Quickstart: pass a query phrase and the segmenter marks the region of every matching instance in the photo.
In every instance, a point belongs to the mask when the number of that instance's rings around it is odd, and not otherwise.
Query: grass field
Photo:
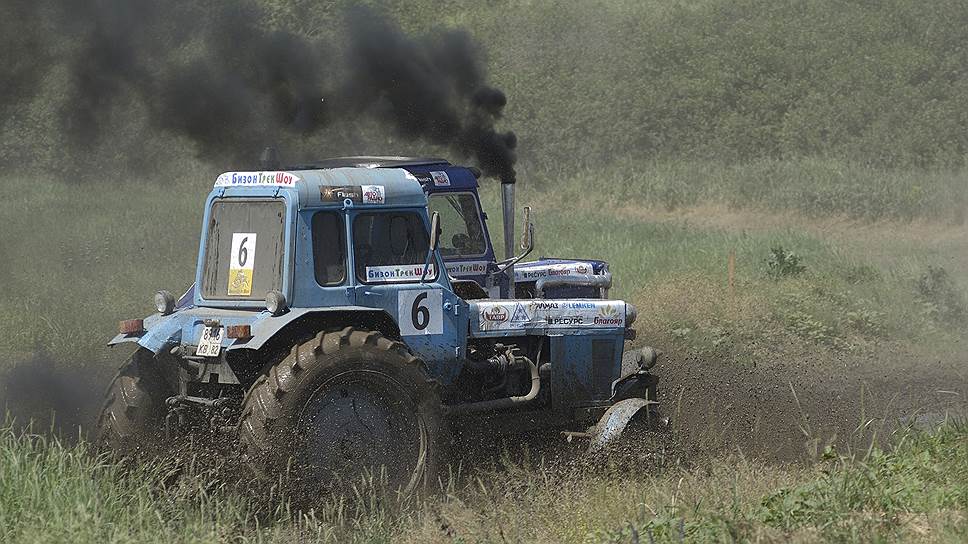
[[[156,114],[162,94],[140,95],[114,63],[91,69],[93,56],[136,35],[129,54],[145,62],[138,74],[230,61],[252,73],[260,58],[224,59],[208,38],[222,36],[220,10],[238,2],[217,1],[166,5],[172,16],[113,25],[116,5],[105,1],[76,20],[57,21],[57,2],[42,2],[35,25],[17,21],[17,13],[34,13],[33,2],[13,2],[1,41],[0,72],[15,85],[0,100],[0,354],[0,403],[14,419],[0,424],[0,542],[659,542],[968,541],[968,167],[968,87],[963,67],[968,25],[962,0],[874,2],[744,0],[529,2],[448,0],[371,2],[417,44],[436,43],[446,30],[465,29],[476,45],[483,80],[507,93],[508,103],[497,129],[517,132],[519,205],[533,205],[538,255],[605,259],[615,278],[612,296],[632,301],[639,309],[638,344],[662,349],[660,404],[675,421],[673,434],[594,461],[579,461],[568,446],[510,443],[461,456],[459,469],[429,498],[397,497],[367,483],[349,497],[324,497],[312,512],[294,512],[278,490],[253,486],[231,462],[181,453],[154,464],[124,467],[93,455],[85,439],[105,385],[128,351],[105,347],[121,319],[145,316],[157,289],[181,293],[193,280],[204,197],[219,171],[245,168],[224,156],[255,155],[270,142],[292,161],[342,154],[452,155],[413,138],[412,132],[377,122],[383,102],[312,133],[261,134],[255,112],[218,128],[216,136],[259,148],[214,151]],[[355,67],[340,56],[351,39],[342,29],[347,1],[256,0],[247,30],[320,49],[326,62],[321,92],[338,109],[339,88]],[[488,180],[482,189],[495,232],[500,232],[497,185]],[[45,38],[19,54],[24,28],[38,28]],[[293,81],[282,78],[271,89],[284,97]],[[103,82],[93,95],[76,91]]]
[[[328,503],[312,515],[295,517],[278,502],[259,504],[223,470],[194,469],[184,461],[124,474],[120,468],[92,458],[83,442],[75,446],[3,432],[2,524],[9,541],[147,541],[287,541],[296,534],[325,541],[491,541],[608,542],[703,540],[923,539],[957,542],[966,535],[965,428],[952,423],[929,435],[897,431],[898,419],[933,430],[948,412],[963,413],[966,387],[964,328],[968,319],[964,281],[968,267],[966,226],[952,214],[914,209],[885,197],[863,215],[810,207],[808,194],[838,185],[808,164],[774,164],[769,168],[781,172],[771,190],[743,202],[729,197],[745,177],[763,175],[763,163],[729,170],[714,183],[706,181],[712,165],[656,165],[616,179],[625,190],[603,193],[597,171],[543,172],[522,176],[518,201],[534,205],[539,254],[606,258],[617,282],[611,295],[631,300],[640,308],[639,339],[668,353],[658,370],[663,382],[662,404],[676,419],[676,443],[665,464],[617,459],[589,467],[556,455],[529,458],[511,443],[509,461],[467,461],[470,472],[450,483],[445,495],[420,502],[387,498],[372,490],[361,493],[364,502]],[[0,297],[0,355],[5,399],[16,416],[46,418],[52,405],[68,442],[96,406],[104,380],[125,355],[103,347],[119,319],[147,314],[153,290],[187,288],[193,274],[202,199],[211,182],[200,178],[123,181],[109,188],[27,179],[5,180],[15,196],[0,204],[6,227],[1,238],[4,297]],[[703,195],[684,201],[668,201],[668,188],[687,186]],[[955,174],[933,177],[932,193],[959,186]],[[486,207],[497,211],[497,187],[485,188]],[[727,273],[730,253],[736,261],[732,288]],[[915,181],[895,173],[897,186]],[[875,441],[889,453],[866,450]]]
[[[672,467],[659,470],[647,462],[616,458],[611,464],[506,463],[493,468],[478,469],[473,477],[450,480],[437,495],[423,499],[388,496],[363,485],[350,500],[322,498],[317,510],[299,515],[239,492],[226,474],[172,463],[135,468],[131,473],[95,458],[83,444],[71,447],[43,438],[0,429],[0,537],[6,542],[416,542],[705,542],[712,541],[805,542],[818,540],[963,542],[968,535],[968,430],[963,423],[950,423],[930,433],[905,432],[895,437],[897,447],[887,452],[876,449],[839,454],[829,452],[813,467],[769,464],[737,454],[704,461],[691,468]]]

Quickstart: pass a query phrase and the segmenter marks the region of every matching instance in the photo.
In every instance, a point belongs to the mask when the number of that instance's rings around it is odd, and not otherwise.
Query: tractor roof
[[[450,165],[448,160],[440,158],[428,158],[393,156],[349,156],[324,159],[310,164],[286,167],[290,169],[306,170],[317,169],[327,169],[345,167],[374,168],[400,168],[416,166],[443,165]]]
[[[350,167],[375,169],[380,168],[402,168],[415,175],[428,191],[441,192],[474,190],[477,186],[481,172],[477,168],[454,165],[442,158],[432,158],[389,156],[352,156],[325,159],[311,164],[285,167],[290,170],[311,170]]]
[[[225,172],[217,177],[213,191],[219,192],[220,196],[233,197],[254,196],[263,197],[277,194],[281,191],[291,192],[297,199],[299,208],[311,208],[340,203],[349,200],[360,206],[424,207],[428,203],[421,184],[413,174],[400,168],[332,167],[315,169],[291,169],[276,171]]]
[[[361,205],[388,205],[396,207],[426,206],[426,192],[444,192],[474,190],[478,185],[479,169],[451,165],[446,159],[392,156],[351,156],[326,159],[309,164],[286,166],[280,170],[225,172],[217,178],[214,189],[227,196],[264,196],[283,190],[292,191],[298,195],[299,208],[310,208],[350,200]]]

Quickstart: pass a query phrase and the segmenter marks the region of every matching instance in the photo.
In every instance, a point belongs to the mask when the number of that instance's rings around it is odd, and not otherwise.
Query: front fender
[[[616,403],[608,409],[596,425],[588,428],[586,432],[590,435],[591,441],[588,449],[589,453],[600,451],[609,444],[618,440],[625,428],[638,412],[649,406],[658,404],[657,402],[641,398],[630,398]]]
[[[144,318],[144,332],[137,334],[130,334],[120,333],[110,340],[107,345],[113,346],[125,343],[136,343],[156,354],[160,352],[165,346],[180,342],[181,338],[181,332],[180,323],[174,317],[178,313],[166,316],[156,313]]]
[[[230,351],[242,349],[259,350],[277,335],[298,321],[304,318],[311,319],[315,317],[339,316],[348,314],[369,315],[382,312],[371,307],[348,306],[342,306],[322,309],[318,308],[293,308],[279,316],[267,315],[252,324],[252,337],[245,341],[239,340],[226,348]],[[344,326],[356,324],[344,319],[336,320]]]

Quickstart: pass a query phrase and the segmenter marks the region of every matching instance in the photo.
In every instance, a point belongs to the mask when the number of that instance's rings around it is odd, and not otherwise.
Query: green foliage
[[[209,467],[188,459],[125,468],[93,455],[85,443],[73,446],[0,427],[0,540],[7,542],[196,542],[508,542],[587,543],[829,540],[842,541],[918,540],[927,530],[935,541],[960,542],[968,533],[965,516],[968,503],[968,425],[950,422],[933,432],[903,432],[892,450],[873,450],[861,457],[830,455],[817,467],[769,466],[737,457],[704,460],[693,468],[636,469],[617,458],[613,469],[591,465],[565,467],[526,461],[505,461],[468,479],[450,478],[439,496],[420,498],[385,497],[364,482],[349,497],[321,497],[317,510],[295,513],[282,501],[238,490],[227,467]]]
[[[801,261],[801,257],[792,251],[785,250],[782,246],[771,247],[770,256],[766,261],[767,267],[767,275],[775,281],[788,277],[792,277],[797,276],[806,270],[806,266]]]
[[[874,267],[868,264],[861,264],[850,266],[846,272],[845,277],[846,281],[851,284],[864,284],[879,281],[882,279],[882,274]]]
[[[845,319],[848,325],[857,332],[870,336],[883,336],[886,330],[886,328],[883,322],[884,317],[884,313],[876,310],[868,309],[849,310],[845,314]]]
[[[860,459],[840,456],[824,466],[817,479],[792,487],[781,489],[763,499],[760,517],[767,524],[789,531],[805,526],[819,527],[826,539],[856,539],[859,535],[896,534],[902,527],[906,517],[925,512],[963,511],[968,503],[968,430],[963,423],[943,427],[935,434],[915,433],[907,435],[895,451],[890,452],[874,449]]]

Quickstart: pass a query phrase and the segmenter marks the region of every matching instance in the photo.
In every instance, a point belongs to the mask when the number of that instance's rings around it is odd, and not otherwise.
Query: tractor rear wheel
[[[153,454],[161,443],[164,419],[166,412],[165,399],[172,394],[167,384],[152,364],[154,357],[150,351],[140,348],[122,366],[106,390],[104,403],[97,421],[95,444],[99,451],[109,451],[120,457],[132,457],[147,454]]]
[[[337,332],[321,333],[310,341],[294,346],[290,354],[255,382],[244,399],[239,429],[244,463],[263,479],[287,473],[290,489],[296,497],[311,497],[325,490],[330,491],[358,483],[366,473],[394,490],[413,491],[434,479],[441,459],[440,443],[444,430],[440,399],[435,382],[429,378],[422,362],[411,354],[403,343],[389,340],[378,332],[359,330],[349,327]]]

